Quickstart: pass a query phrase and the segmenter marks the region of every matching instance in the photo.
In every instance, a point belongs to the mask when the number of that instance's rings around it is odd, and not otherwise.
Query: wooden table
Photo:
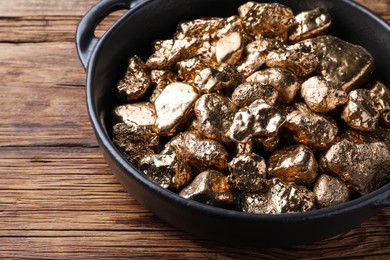
[[[318,243],[287,248],[258,249],[226,247],[220,244],[197,239],[164,223],[142,207],[126,192],[111,173],[99,150],[87,116],[84,98],[85,74],[75,50],[74,32],[80,19],[97,0],[0,0],[0,258],[74,259],[119,258],[219,259],[258,258],[313,258],[322,259],[348,257],[353,258],[367,257],[383,259],[390,256],[390,208],[385,209],[349,232]],[[364,4],[390,21],[390,0],[359,0]],[[122,12],[111,14],[98,28],[96,34],[101,35]]]

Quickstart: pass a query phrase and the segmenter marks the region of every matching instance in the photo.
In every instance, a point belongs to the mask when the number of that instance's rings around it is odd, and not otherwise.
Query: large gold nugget
[[[128,161],[132,163],[134,166],[138,167],[140,160],[145,156],[150,154],[154,154],[159,142],[159,137],[154,133],[142,127],[131,121],[126,122],[128,123],[118,123],[113,126],[113,142],[120,151]]]
[[[295,97],[301,86],[296,76],[288,70],[280,68],[270,68],[264,70],[258,71],[254,73],[249,77],[247,78],[247,82],[258,82],[271,85],[277,90],[279,94],[279,98],[282,103],[287,104],[293,101]]]
[[[184,156],[196,173],[203,171],[210,168],[222,171],[227,168],[228,164],[228,153],[223,145],[218,142],[219,141],[203,138],[197,131],[192,131],[190,132],[186,132],[183,137],[183,143],[184,145],[183,150]]]
[[[164,188],[169,189],[178,190],[190,183],[192,179],[192,175],[190,167],[179,152],[172,152],[168,154],[155,154],[147,155],[141,160],[140,165],[140,170],[150,179]]]
[[[292,185],[284,182],[277,178],[270,179],[265,189],[257,192],[244,192],[242,196],[242,209],[244,212],[260,214],[276,214],[283,213],[306,212],[315,209],[315,197],[313,192],[303,186]]]
[[[348,96],[346,92],[341,89],[340,85],[326,80],[322,77],[318,76],[314,76],[303,82],[301,88],[300,93],[305,102],[312,111],[321,113],[328,112],[344,104],[348,101]]]
[[[256,71],[266,62],[266,58],[269,52],[273,50],[286,49],[283,43],[275,39],[271,38],[261,38],[259,39],[254,41],[245,46],[242,59],[237,66],[237,70],[245,77],[249,76]]]
[[[188,37],[196,38],[202,41],[215,41],[218,37],[218,31],[223,27],[224,19],[225,18],[214,17],[208,18],[197,19],[180,23],[177,28],[174,38],[177,39],[184,39]]]
[[[171,71],[167,70],[152,70],[150,73],[151,80],[154,87],[153,93],[151,95],[149,99],[150,102],[154,103],[156,99],[161,93],[164,88],[168,85],[179,80],[177,80],[177,75]]]
[[[270,157],[268,163],[268,172],[269,176],[278,178],[286,182],[293,182],[297,184],[302,185],[309,187],[314,183],[317,177],[318,173],[318,165],[312,151],[309,147],[302,145],[295,145],[291,146],[288,146],[274,152]]]
[[[326,11],[319,8],[311,10],[302,12],[295,16],[295,19],[297,26],[289,35],[289,41],[293,43],[301,41],[306,39],[324,34],[331,24],[332,19],[330,14]]]
[[[345,106],[343,111],[341,115],[342,119],[352,128],[364,131],[374,131],[377,129],[380,117],[379,112],[375,108],[373,100],[371,98],[370,91],[366,89],[357,89],[349,92],[349,101]]]
[[[285,68],[293,72],[297,76],[304,78],[309,76],[315,72],[319,65],[319,60],[317,56],[317,47],[315,41],[309,40],[303,41],[292,45],[269,52],[266,58],[266,65],[269,67],[276,67]]]
[[[324,160],[326,166],[330,171],[334,173],[351,188],[360,195],[365,195],[378,188],[378,183],[382,184],[386,180],[390,180],[390,153],[388,148],[384,143],[379,142],[364,144],[355,144],[348,141],[342,141],[335,144],[329,149],[325,155]]]
[[[243,191],[249,191],[247,192],[257,191],[263,188],[263,186],[266,180],[266,164],[264,158],[254,153],[248,154],[242,154],[238,155],[232,159],[229,163],[229,170],[230,174],[227,178],[228,183],[232,186]]]
[[[200,92],[205,93],[209,93],[216,92],[229,86],[231,82],[231,80],[230,76],[226,73],[217,70],[212,68],[205,68],[196,75],[194,79],[194,85]]]
[[[165,87],[161,94],[157,98],[155,102],[155,106],[157,117],[155,126],[155,130],[161,135],[173,135],[177,128],[186,121],[193,110],[193,106],[199,95],[198,94],[195,88],[190,85],[178,82],[175,82]]]
[[[348,188],[346,184],[335,177],[328,175],[324,174],[319,177],[314,186],[313,191],[315,195],[317,205],[321,208],[328,207],[340,204],[348,201],[350,197],[350,193]]]
[[[134,55],[129,60],[127,69],[125,74],[123,78],[118,82],[117,87],[117,91],[120,97],[128,101],[134,101],[139,99],[143,97],[149,87],[151,82],[149,72],[143,62],[138,56]]]
[[[215,139],[224,142],[228,142],[230,139],[226,135],[232,123],[233,117],[237,109],[236,105],[230,101],[230,99],[219,94],[214,93],[212,94],[205,94],[200,97],[196,102],[194,107],[194,111],[198,122],[199,130],[202,134],[208,138]]]
[[[344,41],[336,37],[327,35],[328,36],[321,36],[314,39],[318,47],[320,64],[318,70],[319,74],[329,81],[342,85],[342,89],[348,93],[352,90],[362,85],[371,79],[373,72],[374,60],[370,53],[362,47]]]
[[[193,38],[184,38],[186,39],[175,40],[171,40],[157,41],[154,46],[155,52],[150,56],[146,62],[146,66],[150,69],[170,69],[180,60],[192,58],[195,54],[200,45],[197,39]]]
[[[283,5],[275,3],[265,3],[247,2],[239,7],[238,10],[239,16],[241,17],[243,24],[245,28],[250,34],[254,35],[258,34],[262,35],[266,37],[273,37],[282,36],[282,38],[287,38],[287,33],[290,28],[294,25],[295,21],[293,13],[291,9]]]
[[[257,99],[261,99],[271,105],[275,105],[278,98],[278,93],[272,85],[256,82],[247,82],[238,86],[234,91],[232,95],[232,101],[240,107],[248,106]]]
[[[227,35],[219,40],[216,44],[215,52],[216,60],[219,63],[226,63],[234,65],[240,58],[243,50],[243,41],[241,36],[239,32],[234,32],[232,33]]]
[[[241,108],[235,115],[233,122],[229,130],[229,137],[233,140],[245,143],[249,139],[255,136],[274,136],[277,134],[280,127],[284,122],[285,118],[282,112],[276,108],[268,104],[259,98],[258,100],[254,101],[250,106]]]
[[[117,106],[113,110],[113,117],[116,123],[127,123],[130,121],[134,122],[140,126],[143,126],[151,129],[155,123],[156,119],[156,114],[154,106],[149,102],[139,102],[141,103],[126,104]]]
[[[384,124],[388,126],[390,126],[390,90],[385,85],[380,82],[376,81],[374,85],[370,90],[370,92],[371,98],[374,103],[376,110],[378,110],[381,114],[381,118]]]
[[[236,202],[238,196],[236,191],[232,190],[228,184],[226,180],[226,176],[219,172],[214,170],[209,170],[199,173],[195,178],[188,186],[184,188],[180,191],[179,195],[185,198],[197,201],[208,205],[219,206],[233,206]]]
[[[332,119],[328,117],[308,111],[303,111],[295,110],[290,113],[286,116],[286,121],[283,126],[289,130],[290,130],[293,136],[292,137],[295,142],[303,144],[313,149],[319,150],[323,150],[328,148],[334,141],[338,132],[338,128],[336,122]]]

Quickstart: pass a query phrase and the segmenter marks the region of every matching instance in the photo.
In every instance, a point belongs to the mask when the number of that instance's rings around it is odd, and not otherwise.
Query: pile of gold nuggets
[[[331,16],[323,9],[313,9],[294,15],[291,9],[281,4],[248,2],[238,7],[238,15],[225,18],[204,18],[180,23],[172,39],[156,40],[152,54],[144,63],[138,56],[131,56],[124,76],[115,86],[121,104],[113,109],[113,141],[124,157],[151,180],[185,198],[211,205],[253,213],[266,214],[301,212],[336,205],[369,193],[390,182],[390,90],[373,78],[374,59],[365,49],[324,33],[331,24]]]

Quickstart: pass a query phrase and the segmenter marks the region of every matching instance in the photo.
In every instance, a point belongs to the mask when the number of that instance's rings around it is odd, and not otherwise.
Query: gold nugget
[[[390,126],[390,90],[382,83],[378,81],[376,81],[373,86],[370,90],[370,95],[373,102],[375,106],[376,110],[380,112],[382,121],[385,125]]]
[[[321,208],[333,206],[348,201],[350,197],[350,193],[348,188],[346,184],[335,177],[328,175],[324,174],[319,177],[314,186],[313,191],[315,195],[317,205]]]
[[[140,126],[143,126],[151,129],[155,123],[156,119],[156,114],[154,106],[149,102],[139,102],[141,103],[126,104],[115,107],[112,112],[115,123],[124,123],[133,122]]]
[[[151,82],[149,72],[143,62],[138,56],[134,55],[129,60],[127,69],[125,74],[123,78],[118,82],[117,87],[117,92],[119,96],[125,100],[130,101],[134,101],[139,99],[143,97],[149,87]]]
[[[194,85],[200,92],[205,93],[209,93],[216,92],[222,89],[229,87],[231,80],[230,76],[227,73],[219,71],[215,69],[211,68],[205,68],[196,75],[194,79]]]
[[[152,83],[154,87],[153,93],[151,95],[149,99],[150,102],[154,103],[159,94],[161,94],[162,90],[168,85],[179,80],[176,79],[178,78],[176,74],[171,71],[167,70],[151,70],[150,75]]]
[[[238,86],[234,91],[232,95],[232,100],[237,106],[241,107],[248,106],[257,99],[261,99],[271,105],[275,105],[278,98],[278,93],[272,85],[256,82],[247,82]]]
[[[173,135],[178,127],[185,122],[193,111],[193,106],[199,95],[198,94],[195,88],[190,85],[183,83],[179,82],[175,82],[165,87],[161,94],[157,98],[155,102],[155,106],[156,112],[157,117],[154,130],[161,135]]]
[[[240,58],[243,50],[243,41],[241,36],[239,32],[234,32],[220,39],[216,44],[215,52],[216,60],[219,63],[226,63],[234,65]]]

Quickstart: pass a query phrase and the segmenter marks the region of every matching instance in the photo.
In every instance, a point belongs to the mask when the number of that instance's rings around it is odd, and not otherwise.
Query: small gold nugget
[[[128,121],[127,123],[118,123],[113,126],[113,142],[118,148],[125,158],[135,166],[138,167],[140,160],[145,156],[150,154],[154,154],[159,142],[159,137],[154,133],[138,125],[132,121]]]
[[[237,192],[231,189],[226,180],[226,176],[219,172],[214,170],[206,170],[197,175],[193,181],[186,187],[180,191],[179,195],[185,198],[190,199],[206,204],[216,206],[222,206],[235,205],[237,198]]]
[[[291,9],[281,4],[273,3],[264,3],[248,2],[238,7],[238,12],[241,19],[245,28],[250,34],[254,35],[258,34],[262,35],[266,37],[275,37],[280,36],[284,39],[286,39],[288,30],[295,24],[295,21],[293,13]]]
[[[209,93],[216,92],[229,86],[231,82],[231,80],[230,76],[226,73],[217,70],[217,69],[210,68],[206,68],[202,70],[195,76],[194,81],[194,85],[200,92],[205,93]]]
[[[328,175],[324,174],[319,177],[314,186],[313,191],[315,195],[317,205],[321,208],[328,207],[340,204],[348,201],[350,197],[350,193],[348,188],[346,184],[340,180],[335,177]]]
[[[229,163],[229,170],[230,174],[227,178],[227,181],[231,186],[241,190],[250,192],[255,191],[262,189],[264,184],[266,180],[266,164],[264,158],[254,153],[248,154],[240,154],[233,158]]]
[[[349,92],[349,100],[345,106],[341,115],[342,119],[352,128],[364,131],[374,131],[377,129],[380,117],[379,112],[375,108],[373,100],[371,98],[370,91],[366,89],[357,89]]]
[[[313,149],[323,150],[329,147],[335,139],[338,132],[338,128],[336,122],[332,119],[323,115],[318,114],[307,111],[303,111],[295,110],[286,116],[286,121],[283,126],[292,132],[292,138],[295,142],[303,144],[308,146]]]
[[[302,12],[296,15],[295,19],[297,26],[289,35],[289,41],[293,43],[312,37],[318,36],[324,34],[331,24],[332,19],[329,13],[324,10],[319,8],[315,8],[315,9],[307,11]]]
[[[390,126],[390,90],[382,83],[378,81],[376,81],[374,85],[370,90],[370,92],[371,98],[375,106],[376,110],[380,112],[382,121],[385,125]]]
[[[373,58],[369,52],[362,47],[344,41],[336,37],[327,35],[325,36],[321,36],[312,40],[317,43],[320,63],[318,70],[319,74],[329,81],[342,85],[342,89],[348,93],[352,90],[364,84],[372,77],[374,64]]]
[[[241,108],[235,115],[233,121],[228,133],[231,139],[238,142],[247,142],[249,138],[251,138],[254,136],[274,136],[277,134],[280,127],[284,122],[285,118],[282,112],[276,108],[268,104],[259,98],[250,105],[246,107]]]
[[[257,71],[247,78],[246,82],[257,82],[271,85],[278,91],[279,95],[279,99],[282,103],[286,104],[291,103],[294,99],[301,86],[296,76],[288,70],[280,68],[268,68],[268,69]]]
[[[162,135],[173,135],[178,127],[185,122],[193,111],[193,106],[199,95],[198,94],[195,88],[190,85],[183,83],[179,82],[175,82],[165,87],[162,92],[157,98],[155,102],[155,106],[156,112],[157,117],[155,125],[155,131]]]
[[[200,133],[195,131],[185,132],[183,135],[183,152],[184,156],[195,172],[198,173],[205,170],[210,168],[215,169],[221,171],[227,168],[228,164],[228,153],[223,145],[217,141],[203,138]]]
[[[143,62],[138,56],[134,55],[129,60],[127,69],[125,74],[123,78],[118,82],[117,87],[117,92],[119,96],[125,100],[130,101],[134,101],[139,99],[143,97],[149,87],[151,82],[149,72]]]
[[[348,141],[342,141],[333,145],[326,153],[324,159],[325,165],[329,171],[333,172],[351,188],[360,195],[365,195],[378,188],[378,180],[390,180],[390,152],[387,146],[383,142],[378,142],[363,144],[355,144]]]
[[[240,58],[243,50],[243,40],[239,32],[234,32],[232,33],[227,35],[219,40],[216,44],[215,52],[216,60],[219,63],[226,63],[234,65]]]
[[[303,145],[293,145],[276,150],[270,157],[268,161],[268,169],[267,171],[270,177],[276,177],[286,182],[293,182],[297,184],[302,185],[309,187],[314,183],[317,177],[318,171],[318,165],[312,150],[308,147]]]
[[[194,111],[198,122],[197,123],[198,129],[205,137],[218,140],[224,142],[228,142],[230,139],[226,135],[232,123],[233,117],[237,109],[236,105],[228,98],[222,95],[215,93],[210,94],[205,94],[200,97],[196,102],[194,107]]]
[[[312,111],[321,113],[328,112],[344,104],[348,101],[348,96],[346,92],[342,90],[340,85],[326,80],[322,77],[318,76],[314,76],[303,82],[301,88],[300,93],[305,102]]]
[[[248,106],[257,99],[261,99],[271,105],[275,105],[278,98],[278,93],[272,85],[256,82],[247,82],[238,86],[234,91],[232,95],[232,100],[237,106],[241,107]]]
[[[130,121],[134,122],[140,126],[142,126],[151,129],[155,123],[156,119],[156,114],[154,106],[149,102],[139,102],[141,103],[126,104],[118,106],[113,109],[113,118],[115,121],[115,123],[127,123]]]
[[[194,58],[188,59],[177,62],[176,66],[178,73],[179,78],[184,82],[190,84],[192,84],[195,77],[197,75],[203,70],[210,67],[210,63],[206,61],[196,57]]]
[[[174,152],[172,151],[168,154],[156,154],[146,155],[140,162],[140,170],[150,179],[164,188],[178,190],[189,183],[192,179],[192,175],[190,167],[186,161],[179,152]]]
[[[149,99],[150,102],[154,103],[159,94],[161,94],[162,90],[168,85],[179,80],[177,80],[177,75],[171,71],[167,70],[151,70],[150,75],[152,83],[154,87],[153,93],[151,95]]]
[[[267,182],[265,189],[257,192],[244,192],[242,196],[242,210],[245,212],[261,214],[275,214],[282,213],[305,212],[315,209],[315,197],[313,192],[303,186],[292,185],[284,182],[277,178],[273,178]]]

